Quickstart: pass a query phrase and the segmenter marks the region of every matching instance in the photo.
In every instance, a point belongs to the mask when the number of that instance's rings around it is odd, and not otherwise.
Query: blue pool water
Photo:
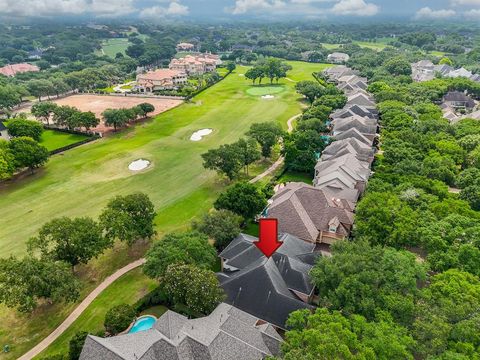
[[[136,333],[136,332],[148,330],[152,328],[156,320],[154,317],[150,316],[145,316],[140,318],[135,322],[133,326],[129,331],[129,333]]]

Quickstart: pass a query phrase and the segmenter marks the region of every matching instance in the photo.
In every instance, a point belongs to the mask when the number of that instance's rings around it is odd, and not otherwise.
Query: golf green
[[[285,86],[281,85],[271,85],[267,86],[257,85],[256,86],[252,86],[246,90],[247,94],[255,96],[260,96],[276,94],[280,93],[284,91],[285,91]]]

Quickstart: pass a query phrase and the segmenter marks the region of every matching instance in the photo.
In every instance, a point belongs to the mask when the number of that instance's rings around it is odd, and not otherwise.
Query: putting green
[[[246,90],[247,94],[255,96],[261,96],[275,94],[285,91],[285,87],[282,85],[261,86],[256,85],[258,86],[253,86],[249,88]]]

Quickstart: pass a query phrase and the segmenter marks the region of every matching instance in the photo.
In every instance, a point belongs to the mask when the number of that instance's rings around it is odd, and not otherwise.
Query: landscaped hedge
[[[65,146],[54,150],[50,151],[50,155],[53,155],[69,150],[87,143],[91,142],[100,138],[99,136],[92,136],[92,137],[85,139],[76,143]]]

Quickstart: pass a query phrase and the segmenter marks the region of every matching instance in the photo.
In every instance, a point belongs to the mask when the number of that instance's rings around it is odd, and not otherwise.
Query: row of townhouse
[[[326,70],[325,74],[341,88],[345,90],[348,100],[344,108],[331,114],[331,135],[335,141],[325,148],[315,168],[315,177],[312,185],[296,182],[289,183],[279,190],[270,200],[264,216],[278,219],[280,239],[283,243],[270,259],[265,258],[253,243],[259,239],[241,233],[220,255],[222,262],[222,272],[217,275],[227,296],[226,302],[273,325],[277,329],[282,330],[290,313],[295,310],[304,309],[314,309],[315,289],[310,279],[309,273],[319,256],[330,256],[329,249],[330,245],[349,236],[354,222],[354,211],[357,201],[365,190],[374,156],[377,138],[378,118],[375,102],[365,90],[367,86],[367,80],[345,66],[339,66]]]
[[[411,64],[412,72],[412,79],[417,82],[429,81],[436,78],[437,74],[443,77],[447,77],[452,78],[462,77],[470,79],[473,81],[480,82],[480,74],[474,74],[470,71],[462,67],[457,69],[447,64],[441,64],[435,65],[429,60],[422,60]]]

